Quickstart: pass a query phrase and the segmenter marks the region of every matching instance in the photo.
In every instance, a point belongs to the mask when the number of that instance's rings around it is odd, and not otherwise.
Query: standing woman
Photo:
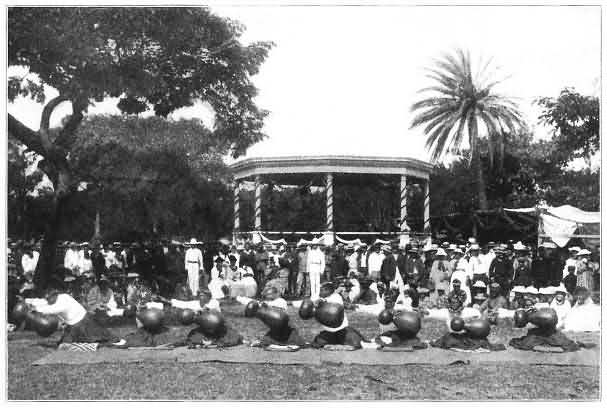
[[[190,248],[186,251],[185,256],[185,267],[187,271],[188,275],[188,284],[191,291],[194,296],[197,296],[199,291],[199,284],[200,274],[203,270],[203,262],[202,253],[195,245],[199,244],[195,238],[190,239]]]
[[[590,291],[594,290],[593,289],[593,279],[594,270],[589,262],[589,255],[591,255],[590,251],[586,249],[582,249],[576,254],[577,262],[576,272],[577,274],[577,286],[585,288]]]

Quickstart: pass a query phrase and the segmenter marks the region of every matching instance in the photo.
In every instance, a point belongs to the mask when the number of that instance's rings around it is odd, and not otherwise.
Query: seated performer
[[[113,346],[121,346],[125,344],[125,340],[119,338],[103,327],[98,324],[91,316],[87,314],[86,309],[72,297],[66,293],[62,293],[57,289],[48,289],[46,296],[46,300],[48,304],[32,304],[34,310],[44,314],[53,314],[58,316],[65,324],[64,332],[59,343],[102,343]]]
[[[316,348],[321,348],[327,346],[339,345],[348,350],[357,349],[361,348],[361,341],[365,341],[363,336],[356,330],[348,326],[348,318],[344,313],[342,324],[335,328],[322,325],[323,330],[313,339],[312,346]],[[320,305],[321,302],[335,303],[343,306],[343,298],[338,294],[334,292],[334,285],[330,282],[325,282],[320,289],[320,299],[316,302]]]
[[[402,333],[393,322],[386,324],[379,323],[379,336],[376,337],[374,341],[381,347],[409,347],[421,349],[422,348],[427,348],[427,344],[421,342],[417,336],[406,333]],[[388,290],[384,296],[385,310],[391,311],[394,317],[400,312],[414,312],[411,306],[410,297],[408,302],[398,303],[398,299],[403,295],[395,288]]]
[[[263,305],[259,309],[257,315],[270,329],[262,338],[251,343],[251,347],[286,346],[291,346],[304,347],[308,344],[301,336],[296,328],[291,325],[286,310],[278,307]]]
[[[489,297],[479,306],[479,310],[482,314],[482,317],[489,319],[491,321],[495,321],[500,313],[500,310],[505,310],[509,304],[506,299],[501,293],[501,288],[499,283],[495,282],[490,284],[489,289]]]
[[[220,347],[232,347],[243,343],[243,337],[223,320],[221,317],[218,324],[213,326],[209,325],[199,326],[188,333],[185,343],[191,348]]]
[[[459,279],[455,278],[452,282],[453,289],[447,297],[447,309],[430,309],[424,308],[420,311],[429,318],[444,320],[451,331],[450,323],[453,318],[458,317],[465,319],[481,316],[481,312],[476,308],[470,307],[466,307],[467,301],[467,293],[461,289]]]

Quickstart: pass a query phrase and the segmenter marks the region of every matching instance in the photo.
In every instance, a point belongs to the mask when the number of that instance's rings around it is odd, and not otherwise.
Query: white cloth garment
[[[316,301],[319,297],[320,287],[320,278],[325,269],[325,255],[323,251],[318,248],[309,251],[307,257],[307,262],[309,274],[311,299]]]
[[[584,304],[580,305],[577,304],[573,306],[565,318],[563,330],[568,331],[600,331],[601,312],[601,308],[598,304],[597,306],[589,297]]]
[[[211,299],[202,307],[199,300],[183,301],[175,299],[171,299],[171,306],[181,309],[189,309],[195,311],[200,311],[206,308],[210,310],[214,310],[220,312],[221,310],[219,302],[215,299]]]
[[[556,311],[558,319],[558,322],[556,328],[561,329],[564,327],[566,319],[568,315],[571,310],[571,305],[569,301],[565,298],[562,304],[558,304],[557,300],[555,299],[551,302],[550,307]]]
[[[378,253],[374,251],[369,255],[368,262],[368,271],[369,277],[373,279],[378,279],[381,268],[382,263],[385,257],[383,253]]]
[[[77,250],[67,249],[65,253],[64,260],[64,267],[77,274],[78,274],[78,270],[80,262],[80,258],[79,254]]]
[[[45,314],[54,314],[61,318],[67,325],[74,325],[81,321],[86,315],[86,309],[72,297],[67,294],[63,293],[58,295],[55,304],[42,304],[34,306],[36,311]]]
[[[24,273],[34,273],[39,259],[39,254],[37,251],[33,251],[31,256],[25,253],[22,257],[21,262]]]
[[[203,268],[203,263],[202,252],[197,248],[189,248],[185,254],[185,267],[188,274],[188,285],[193,295],[197,294],[199,290],[199,275]]]

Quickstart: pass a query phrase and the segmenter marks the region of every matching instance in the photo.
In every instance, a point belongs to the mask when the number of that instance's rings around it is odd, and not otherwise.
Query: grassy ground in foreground
[[[246,364],[204,363],[188,364],[164,363],[104,364],[73,366],[31,366],[32,362],[50,352],[32,332],[22,332],[9,335],[8,350],[8,399],[15,399],[461,399],[599,399],[600,367],[573,367],[533,366],[516,363],[493,365],[429,366],[359,366],[355,365],[299,366],[277,366]],[[261,335],[266,327],[258,320],[243,318],[241,305],[223,305],[224,314],[233,326],[249,339]],[[375,317],[349,312],[350,324],[369,338],[376,334],[377,325]],[[525,330],[511,328],[511,322],[505,320],[492,329],[489,341],[506,343],[512,337],[523,335]],[[446,328],[443,322],[424,320],[419,337],[423,340],[435,339],[445,333]],[[290,310],[291,319],[306,338],[311,338],[320,328],[314,320],[301,321],[294,310]],[[599,342],[598,335],[583,335],[579,340]],[[133,326],[113,328],[122,335],[134,330]]]

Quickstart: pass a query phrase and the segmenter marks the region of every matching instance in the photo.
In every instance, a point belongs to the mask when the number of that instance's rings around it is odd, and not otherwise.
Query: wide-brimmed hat
[[[514,293],[526,293],[525,288],[526,287],[522,286],[518,285],[519,286],[514,286],[511,291]]]
[[[388,245],[382,245],[381,248],[381,250],[385,252],[390,252],[391,254],[392,250],[391,247]]]
[[[547,242],[543,242],[540,247],[552,249],[556,249],[557,247],[555,243],[548,241]]]
[[[524,293],[536,295],[540,293],[539,292],[536,288],[532,286],[529,286],[525,288],[525,292]]]
[[[546,295],[551,295],[555,294],[555,289],[552,287],[543,287],[538,290],[539,294]]]
[[[482,281],[480,280],[476,282],[473,285],[473,287],[480,288],[486,288],[486,284]]]
[[[567,249],[570,251],[578,252],[582,249],[578,246],[574,246]]]
[[[579,251],[576,255],[577,256],[591,255],[591,252],[590,251],[586,249],[583,249]]]
[[[513,249],[516,251],[523,251],[527,250],[527,247],[520,241],[518,241],[518,242],[514,244]]]
[[[481,250],[480,249],[480,248],[478,244],[474,243],[473,245],[472,243],[469,249],[471,251]]]
[[[436,256],[447,256],[447,254],[443,248],[439,248],[436,253]]]

